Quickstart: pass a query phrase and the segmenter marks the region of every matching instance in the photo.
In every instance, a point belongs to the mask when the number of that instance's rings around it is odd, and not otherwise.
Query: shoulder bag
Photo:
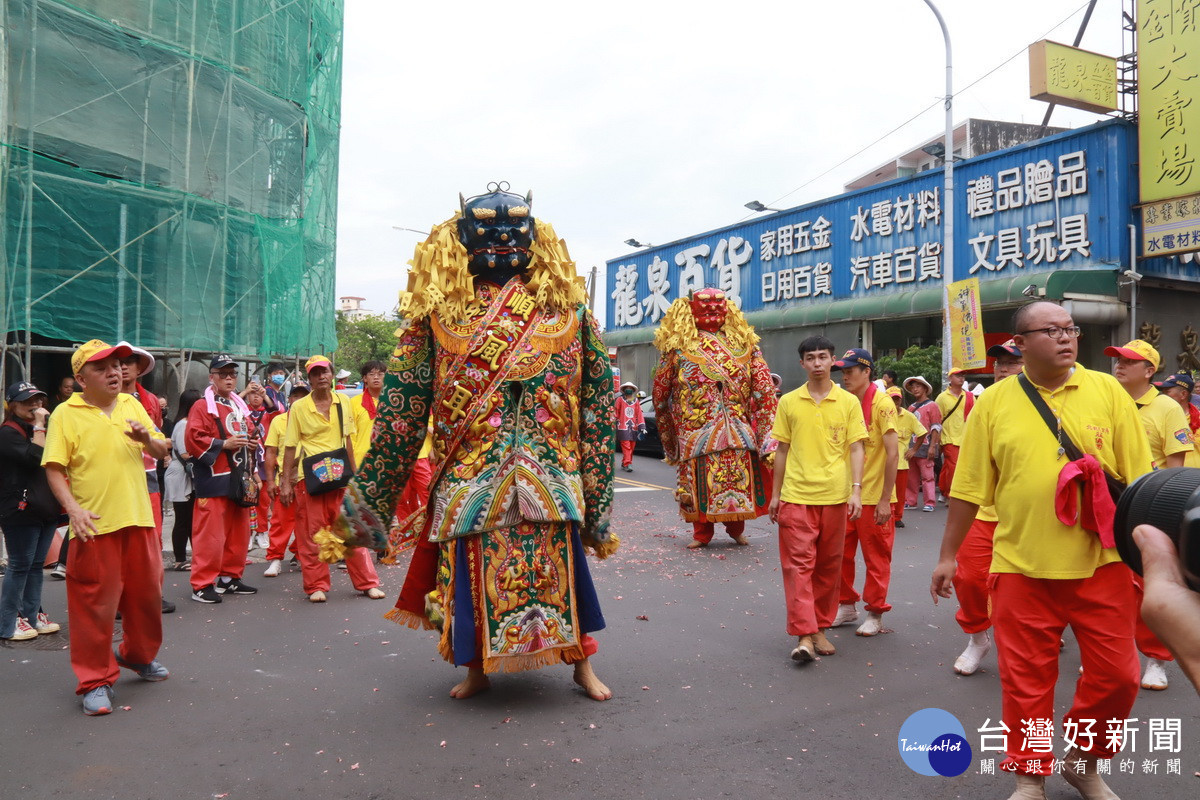
[[[301,460],[306,491],[311,496],[332,492],[346,487],[353,475],[348,453],[345,446],[337,449],[308,456]],[[342,403],[335,400],[339,423],[340,441],[345,442],[345,433]]]
[[[236,505],[243,507],[253,507],[258,505],[260,488],[255,478],[257,449],[253,447],[246,447],[236,456],[231,450],[226,456],[230,467],[228,487],[226,497]],[[223,438],[228,438],[228,433],[223,423],[218,408],[217,415],[217,423]],[[183,462],[186,470],[191,460]]]

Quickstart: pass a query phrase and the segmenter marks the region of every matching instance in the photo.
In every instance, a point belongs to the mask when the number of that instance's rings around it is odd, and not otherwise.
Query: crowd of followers
[[[955,596],[966,645],[952,667],[960,675],[973,675],[994,648],[998,660],[1004,725],[1018,731],[1024,718],[1051,718],[1063,630],[1071,626],[1083,664],[1065,720],[1126,719],[1140,688],[1166,690],[1168,664],[1176,659],[1191,682],[1200,684],[1200,596],[1186,589],[1171,540],[1147,525],[1133,534],[1144,559],[1145,580],[1123,564],[1112,542],[1113,505],[1104,475],[1128,485],[1151,470],[1200,465],[1200,415],[1192,376],[1181,372],[1153,381],[1163,364],[1157,349],[1140,339],[1104,351],[1114,359],[1111,374],[1077,364],[1079,330],[1064,307],[1036,301],[1015,312],[1010,340],[989,348],[995,382],[983,392],[955,369],[938,397],[924,376],[877,375],[873,354],[813,335],[798,345],[806,383],[779,396],[770,388],[773,421],[759,438],[753,469],[763,460],[765,501],[739,518],[765,513],[777,524],[791,658],[801,665],[837,653],[829,629],[858,622],[859,637],[885,632],[893,543],[906,511],[949,506],[944,535],[930,590],[934,601]],[[361,366],[362,391],[351,399],[337,390],[333,363],[323,355],[309,358],[300,381],[275,364],[238,392],[239,366],[229,355],[211,358],[208,387],[182,393],[172,428],[163,421],[167,405],[138,381],[155,367],[152,354],[135,346],[92,341],[78,347],[53,398],[24,380],[8,387],[0,443],[0,522],[8,555],[0,612],[0,638],[18,642],[61,632],[42,604],[42,575],[65,578],[71,663],[85,715],[108,714],[121,667],[148,681],[165,681],[171,673],[157,658],[170,605],[163,597],[163,498],[175,512],[168,569],[190,572],[191,601],[213,605],[258,591],[243,580],[250,549],[265,550],[266,578],[284,575],[289,542],[309,602],[326,602],[332,578],[313,537],[340,514],[341,493],[309,494],[302,465],[313,454],[343,451],[350,471],[369,449],[386,366],[376,360]],[[1119,741],[1071,749],[1062,775],[1086,798],[1112,797],[1095,763],[1115,756]],[[1016,776],[1015,798],[1042,798],[1051,766],[1012,738],[1003,768]],[[631,470],[633,442],[647,433],[634,383],[616,388],[616,426],[622,469]],[[376,600],[385,597],[369,549],[349,548],[342,565],[354,590]],[[715,518],[743,545],[742,527],[676,493],[687,520],[699,519],[691,549],[710,545]],[[425,448],[404,503],[426,502],[430,469]],[[856,558],[860,548],[866,574],[856,589]],[[111,643],[117,618],[125,634],[116,652]]]

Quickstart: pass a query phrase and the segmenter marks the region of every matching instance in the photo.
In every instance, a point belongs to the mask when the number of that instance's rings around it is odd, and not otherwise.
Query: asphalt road
[[[145,684],[126,672],[116,687],[117,710],[107,717],[85,718],[74,695],[65,634],[0,647],[0,787],[5,798],[248,798],[652,798],[1005,798],[1012,789],[1009,777],[980,774],[980,759],[960,778],[923,777],[909,770],[897,753],[897,734],[906,717],[929,706],[946,709],[962,721],[973,749],[985,720],[999,718],[1000,696],[993,655],[977,676],[956,677],[950,666],[966,641],[953,620],[954,604],[931,605],[927,586],[946,512],[908,513],[908,528],[898,531],[887,633],[870,639],[855,637],[851,626],[833,632],[838,653],[802,667],[790,662],[774,529],[764,518],[748,524],[749,547],[737,547],[720,533],[709,549],[686,551],[691,529],[679,520],[670,495],[672,469],[640,456],[632,474],[618,472],[614,525],[624,543],[616,557],[592,565],[608,624],[593,663],[616,696],[606,703],[591,701],[572,684],[568,666],[494,677],[491,691],[466,700],[451,700],[446,691],[463,675],[439,659],[432,633],[413,631],[383,619],[403,579],[404,565],[380,568],[389,600],[376,602],[354,594],[345,573],[335,573],[328,604],[305,603],[298,571],[264,580],[261,563],[247,567],[246,579],[261,592],[208,607],[189,601],[186,573],[167,573],[167,594],[180,608],[166,619],[161,661],[173,671],[167,683]],[[1141,692],[1132,715],[1140,719],[1132,774],[1114,774],[1109,783],[1122,797],[1193,798],[1200,794],[1200,698],[1175,666],[1168,692]],[[1181,752],[1149,752],[1149,720],[1180,719]],[[1069,632],[1061,663],[1058,709],[1065,708],[1079,659]],[[66,623],[63,583],[46,581],[45,605],[52,617]],[[1050,799],[1079,797],[1059,776],[1047,784]],[[1178,774],[1168,774],[1168,759],[1178,759]]]

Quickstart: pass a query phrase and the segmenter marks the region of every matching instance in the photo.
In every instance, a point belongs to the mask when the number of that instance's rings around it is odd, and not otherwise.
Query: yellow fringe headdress
[[[661,352],[676,350],[691,352],[697,348],[701,340],[700,332],[696,326],[688,297],[680,297],[673,302],[664,316],[655,335],[654,346]],[[741,311],[733,302],[726,300],[727,316],[721,331],[725,336],[731,350],[735,352],[747,352],[757,345],[760,339]]]
[[[457,221],[462,214],[456,213],[453,217],[434,227],[429,237],[417,246],[413,259],[409,261],[410,270],[407,291],[401,294],[401,310],[408,319],[417,320],[427,317],[434,311],[453,320],[465,320],[479,307],[472,276],[468,269],[468,253],[458,238]],[[526,287],[535,298],[540,308],[553,311],[566,311],[587,302],[586,285],[583,278],[576,275],[574,262],[570,258],[565,242],[558,237],[549,223],[536,219],[536,237],[531,249],[531,262],[525,275]]]

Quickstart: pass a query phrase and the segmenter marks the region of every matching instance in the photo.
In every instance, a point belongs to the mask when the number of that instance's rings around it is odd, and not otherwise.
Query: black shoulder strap
[[[1082,454],[1059,423],[1037,389],[1022,371],[1018,376],[1018,381],[1047,426],[1058,441],[1069,460],[1074,461],[1082,458]]]
[[[945,416],[946,419],[953,415],[953,414],[959,407],[962,403],[965,398],[966,390],[964,389],[963,393],[959,395],[957,401],[947,414]]]

